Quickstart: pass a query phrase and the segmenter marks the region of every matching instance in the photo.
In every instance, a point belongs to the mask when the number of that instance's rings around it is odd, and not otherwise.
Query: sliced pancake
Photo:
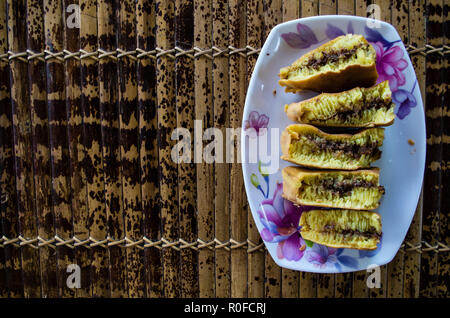
[[[298,205],[318,206],[323,207],[362,210],[372,210],[378,208],[380,200],[385,191],[384,187],[379,185],[379,169],[375,168],[363,170],[351,171],[315,170],[309,170],[297,167],[290,166],[282,169],[283,187],[283,197]]]
[[[378,213],[365,211],[343,210],[311,210],[302,213],[299,224],[301,227],[300,233],[303,238],[316,243],[335,248],[348,248],[366,250],[372,250],[376,249],[382,234],[382,228],[381,217]]]
[[[381,155],[379,148],[383,144],[384,134],[384,128],[373,128],[367,129],[355,134],[332,134],[326,133],[313,126],[305,124],[296,124],[288,126],[283,132],[281,139],[282,159],[299,165],[316,168],[352,170],[370,167],[371,163],[379,159]]]
[[[350,90],[338,93],[323,93],[315,97],[297,103],[293,103],[285,106],[285,111],[289,119],[297,122],[321,126],[336,127],[364,127],[387,126],[393,124],[395,116],[394,112],[395,104],[392,100],[388,81],[385,81],[375,86],[368,88],[357,87]]]
[[[368,87],[374,85],[378,77],[376,69],[376,53],[374,49],[362,35],[347,34],[336,38],[309,52],[302,56],[291,65],[280,69],[279,76],[280,77],[279,84],[285,87],[287,92],[295,92],[305,90],[310,90],[320,92],[337,92],[356,87]]]

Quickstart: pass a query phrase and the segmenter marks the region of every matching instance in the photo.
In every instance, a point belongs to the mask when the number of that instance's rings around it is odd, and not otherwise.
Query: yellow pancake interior
[[[343,171],[331,171],[328,172],[304,174],[297,183],[297,196],[300,202],[305,205],[322,206],[349,209],[356,209],[371,210],[377,208],[380,200],[384,192],[384,188],[379,185],[378,174],[361,172],[356,174]]]
[[[391,96],[391,91],[387,80],[375,86],[368,88],[362,88],[358,87],[341,93],[337,93],[333,94],[325,93],[297,104],[286,105],[286,111],[288,114],[292,113],[291,118],[300,122],[314,124],[324,126],[363,126],[372,124],[379,125],[387,124],[393,121],[395,117],[394,111],[395,105],[392,101]]]
[[[376,55],[375,51],[371,45],[360,35],[347,34],[339,37],[306,54],[289,66],[282,68],[279,75],[281,79],[298,80],[303,80],[315,74],[323,72],[337,72],[345,68],[350,65],[354,65],[369,66],[375,64]]]
[[[381,216],[375,212],[344,210],[312,210],[303,213],[300,220],[301,232],[303,238],[320,244],[339,248],[337,247],[364,249],[375,249],[380,239],[382,232]]]
[[[379,159],[382,153],[378,148],[383,144],[384,132],[384,128],[372,128],[353,135],[335,135],[327,134],[312,126],[308,125],[291,125],[286,128],[286,132],[291,135],[288,153],[289,160],[301,165],[325,168],[330,169],[340,169],[351,170],[361,168],[369,167],[371,163]]]

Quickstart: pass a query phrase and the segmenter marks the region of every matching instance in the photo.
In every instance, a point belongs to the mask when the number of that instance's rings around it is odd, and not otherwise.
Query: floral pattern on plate
[[[270,33],[259,55],[250,80],[242,120],[241,145],[242,170],[248,202],[255,224],[268,251],[275,263],[284,268],[317,273],[340,273],[366,269],[373,265],[384,265],[394,258],[402,243],[415,212],[423,179],[426,143],[425,120],[420,92],[412,64],[395,28],[381,21],[378,28],[368,29],[370,19],[347,16],[320,16],[291,21],[276,26]],[[375,250],[369,251],[328,247],[305,240],[299,234],[299,219],[310,207],[298,207],[282,198],[281,170],[290,164],[279,159],[279,149],[272,155],[273,141],[278,139],[283,128],[293,123],[284,114],[283,105],[316,96],[313,92],[303,92],[296,94],[286,93],[272,94],[277,85],[279,70],[289,61],[293,61],[301,55],[335,37],[347,33],[363,34],[377,52],[377,67],[380,74],[389,80],[392,91],[392,98],[396,105],[395,113],[398,118],[392,125],[386,128],[386,139],[383,145],[383,156],[376,165],[381,169],[380,182],[388,189],[377,211],[383,218],[383,232],[382,241]],[[265,140],[265,150],[270,152],[270,156],[260,154],[259,142]],[[256,161],[246,162],[254,154],[257,150]],[[413,147],[408,142],[408,138],[416,141]],[[273,159],[263,165],[260,160],[266,162],[269,157]],[[256,140],[258,147],[254,148]]]

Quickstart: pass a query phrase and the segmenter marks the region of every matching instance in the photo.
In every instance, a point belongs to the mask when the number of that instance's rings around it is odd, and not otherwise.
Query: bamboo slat
[[[252,47],[261,47],[263,43],[262,32],[264,24],[263,5],[260,1],[249,1],[247,4],[247,44]],[[248,297],[264,297],[264,253],[250,253],[248,256]],[[248,236],[249,240],[259,243],[261,239],[257,228],[252,216],[250,209],[248,209]],[[247,57],[247,85],[249,83],[257,58],[254,54]]]
[[[442,141],[446,146],[443,145],[443,160],[441,164],[442,176],[442,193],[449,193],[450,185],[450,173],[448,168],[450,165],[448,159],[445,163],[445,158],[450,158],[449,140],[450,132],[450,124],[449,115],[448,113],[442,118],[443,124]],[[440,253],[438,256],[438,272],[439,274],[437,280],[437,297],[449,299],[450,295],[450,256],[446,253]],[[449,218],[450,204],[450,199],[445,194],[442,198],[442,204],[439,216],[439,221],[440,225],[439,230],[439,241],[442,242],[448,246],[450,245],[450,222]],[[443,110],[450,104],[449,82],[450,84],[449,76],[447,75],[450,69],[450,59],[448,55],[443,60],[443,72],[444,76],[443,83],[443,102],[442,104]],[[443,43],[450,43],[450,28],[448,16],[448,1],[443,1],[444,10],[445,10],[443,21],[443,30],[444,34],[443,39]]]
[[[80,64],[81,70],[81,105],[83,113],[84,145],[85,156],[82,162],[85,174],[87,198],[89,233],[90,237],[100,240],[107,236],[107,218],[105,206],[104,181],[102,146],[101,133],[102,127],[99,100],[98,67],[96,61],[89,59],[82,59]],[[94,247],[91,251],[90,257],[91,261],[91,279],[92,293],[93,297],[106,297],[110,295],[109,276],[109,261],[108,252],[99,247]],[[97,50],[97,2],[82,0],[79,2],[80,8],[80,48],[85,51],[90,52]]]
[[[33,172],[32,149],[31,126],[31,112],[29,106],[29,98],[30,98],[27,73],[28,72],[27,65],[18,60],[10,62],[11,101],[12,109],[12,121],[14,148],[14,166],[16,182],[18,226],[21,235],[27,238],[31,238],[37,236],[37,228],[35,214],[33,195],[34,191]],[[25,1],[8,1],[8,40],[9,50],[13,52],[21,52],[27,49],[26,5]],[[40,297],[39,256],[38,251],[26,247],[21,250],[21,262],[23,282],[23,292],[25,297]]]
[[[52,202],[55,220],[55,233],[65,240],[73,236],[72,212],[70,206],[70,199],[71,195],[69,162],[68,123],[64,82],[64,64],[56,58],[51,58],[46,61],[47,89],[47,102],[49,121],[49,132],[51,155],[52,193]],[[64,47],[63,44],[64,26],[63,19],[63,7],[61,1],[53,0],[44,1],[44,26],[46,50],[53,53],[62,51]],[[58,263],[57,267],[58,277],[58,287],[60,296],[65,297],[73,297],[75,294],[75,289],[69,288],[66,282],[66,274],[68,266],[74,262],[74,254],[72,250],[65,246],[61,246],[56,248]]]
[[[188,242],[193,241],[197,235],[196,225],[197,189],[196,175],[203,174],[203,169],[197,172],[194,160],[190,162],[183,162],[178,165],[178,184],[179,190],[178,194],[179,202],[178,211],[179,215],[180,237]],[[194,136],[194,145],[196,141],[194,134],[194,120],[199,119],[196,115],[197,109],[194,108],[195,89],[194,82],[195,78],[194,65],[194,61],[186,56],[178,56],[175,61],[176,79],[175,77],[176,95],[177,121],[177,127],[181,127],[189,130],[191,136]],[[194,31],[193,0],[177,0],[175,4],[175,45],[183,49],[189,49],[193,46]],[[190,249],[186,249],[181,252],[181,297],[195,297],[198,293],[198,265],[203,268],[209,264],[201,262],[197,265],[195,252]],[[202,210],[200,217],[204,217],[204,207],[198,202],[198,211]],[[193,158],[191,144],[188,150]],[[202,182],[198,186],[204,186]]]
[[[9,99],[8,77],[6,72],[8,72],[8,63],[1,61],[0,64],[0,75],[3,75],[0,81],[0,236],[5,235],[3,224],[5,217],[4,211],[7,206],[7,200],[8,192],[6,185],[8,181],[3,178],[6,176],[5,169],[5,164],[7,160],[12,158],[12,153],[11,148],[8,147],[9,143],[4,139],[11,136],[7,127],[11,127],[10,121],[7,114],[10,102]],[[0,54],[5,54],[8,50],[7,46],[6,7],[6,1],[0,1]],[[0,297],[8,297],[9,292],[7,282],[7,273],[6,252],[4,248],[0,252]]]
[[[123,209],[125,224],[125,235],[133,240],[142,237],[142,219],[140,177],[138,139],[139,141],[139,117],[137,101],[137,92],[136,61],[132,59],[120,59],[118,65],[119,87],[119,110],[120,140],[121,163],[122,177]],[[136,49],[136,27],[135,4],[134,0],[127,1],[119,1],[119,5],[116,7],[118,20],[118,49],[125,51],[131,51]],[[134,247],[126,250],[127,265],[128,296],[133,297],[144,297],[146,292],[145,288],[144,271],[144,252]]]
[[[176,111],[174,86],[175,82],[174,73],[175,65],[174,61],[165,57],[160,57],[157,62],[158,133],[159,147],[160,182],[161,202],[161,213],[163,234],[166,239],[173,240],[179,238],[178,205],[178,195],[177,166],[171,158],[171,150],[175,143],[171,139],[171,133],[176,127]],[[174,44],[174,9],[175,3],[172,1],[156,1],[156,23],[157,27],[156,40],[157,46],[163,49],[172,49]],[[164,270],[164,279],[165,283],[164,290],[166,297],[180,297],[180,279],[179,275],[180,271],[179,253],[169,248],[163,250]]]
[[[100,107],[103,166],[105,190],[105,203],[107,214],[108,235],[115,239],[121,239],[125,233],[124,224],[122,192],[121,182],[122,178],[120,150],[118,141],[120,135],[118,94],[118,71],[117,62],[113,59],[100,59],[98,66]],[[116,21],[116,11],[117,5],[115,0],[98,0],[97,8],[98,18],[97,22],[98,42],[98,47],[106,52],[111,52],[117,48],[116,32],[118,27]],[[124,297],[128,295],[128,290],[126,264],[126,251],[118,246],[114,246],[109,249],[110,269],[110,291],[111,297]]]
[[[266,251],[265,260],[265,296],[268,297],[275,298],[281,297],[282,281],[282,270],[274,261],[270,255]],[[263,7],[264,15],[264,38],[266,38],[273,27],[282,22],[282,2],[279,0],[269,0],[264,2],[264,9]]]
[[[422,228],[422,238],[434,246],[439,238],[439,215],[442,208],[442,179],[443,147],[442,143],[427,144],[427,158],[425,166],[423,211]],[[444,85],[443,60],[434,55],[427,56],[426,63],[426,96],[425,103],[427,135],[427,139],[431,139],[434,136],[443,136],[443,91]],[[420,291],[419,296],[424,297],[437,297],[438,255],[435,253],[426,254],[422,254],[420,276]],[[426,23],[427,44],[436,45],[443,45],[443,22],[444,17],[442,9],[443,1],[430,1],[426,3],[428,15]]]
[[[1,209],[2,227],[3,235],[12,237],[16,237],[19,233],[17,222],[16,201],[16,181],[14,171],[13,124],[10,89],[10,67],[8,63],[3,60],[0,63],[0,135],[0,193],[2,200],[0,204]],[[21,251],[13,246],[6,246],[4,249],[4,267],[5,291],[2,290],[2,296],[5,292],[8,297],[19,297],[23,296],[23,288],[20,258],[21,260]],[[0,52],[4,54],[8,51],[8,24],[7,5],[6,0],[0,2]]]
[[[230,238],[230,164],[225,160],[222,163],[215,161],[214,168],[214,184],[215,188],[214,201],[214,222],[215,238],[222,242],[227,242]],[[213,109],[214,117],[213,121],[214,127],[220,129],[222,136],[226,136],[226,128],[230,127],[229,96],[229,60],[227,56],[220,55],[213,58],[213,90],[214,94],[213,103]],[[231,252],[224,249],[215,249],[215,297],[231,297]],[[228,3],[224,1],[213,1],[212,6],[212,45],[219,48],[226,48],[229,43]],[[225,154],[226,147],[224,143],[221,153]]]
[[[33,150],[34,155],[33,162],[34,166],[35,212],[37,216],[38,232],[40,237],[49,238],[55,235],[54,229],[53,214],[51,208],[51,177],[50,156],[49,133],[48,115],[46,99],[45,62],[37,59],[35,59],[28,64],[28,74],[30,89],[30,99],[32,130]],[[43,8],[42,1],[27,1],[27,35],[28,49],[38,53],[45,49],[44,33]],[[44,247],[39,252],[40,271],[41,283],[41,297],[58,297],[56,258],[56,255],[53,249],[49,247]]]
[[[283,22],[292,20],[297,19],[300,17],[301,1],[294,1],[284,0],[283,3]]]
[[[197,208],[198,212],[197,223],[198,238],[204,241],[210,241],[214,239],[214,165],[203,160],[197,165]],[[195,74],[195,120],[202,120],[203,129],[214,127],[213,96],[212,84],[213,76],[213,62],[209,59],[200,57],[194,60]],[[194,21],[194,32],[193,36],[194,42],[194,46],[204,49],[211,47],[212,43],[212,3],[208,0],[196,0],[193,7]],[[215,293],[214,269],[215,265],[214,255],[214,251],[208,249],[204,249],[198,252],[198,287],[199,291],[198,296],[203,297],[214,297]],[[208,144],[212,143],[212,139],[202,143],[202,150]],[[196,239],[192,234],[188,241],[193,241]],[[197,150],[198,157],[204,152]],[[185,220],[186,223],[191,220]]]
[[[241,166],[237,162],[238,152],[240,151],[239,142],[239,137],[235,136],[231,149],[235,153],[234,160],[230,170],[230,198],[231,238],[240,242],[247,240],[247,199],[245,193]],[[241,128],[243,108],[246,92],[246,58],[236,54],[229,57],[229,63],[230,126],[232,128]],[[229,0],[229,45],[236,47],[244,47],[246,44],[246,5],[245,1],[237,0]],[[233,249],[231,252],[231,297],[247,297],[247,258],[246,251],[241,249]]]
[[[85,144],[83,122],[84,111],[81,101],[81,66],[79,61],[75,60],[67,60],[64,62],[65,76],[65,86],[66,102],[68,121],[68,142],[70,171],[71,205],[73,220],[73,233],[82,239],[88,239],[89,235],[89,229],[86,180],[86,170],[83,164],[85,157]],[[92,295],[91,284],[91,259],[89,251],[77,247],[74,252],[74,262],[80,267],[81,281],[81,286],[75,290],[77,297],[89,297]],[[64,34],[65,49],[72,51],[80,49],[80,31],[81,21],[79,26],[76,25],[76,16],[67,17],[69,23],[65,23]],[[71,11],[70,5],[79,5],[78,1],[76,4],[71,1],[64,1],[63,12]]]
[[[151,59],[140,59],[137,66],[138,88],[139,121],[140,139],[139,141],[140,151],[141,187],[142,203],[142,209],[145,227],[144,234],[151,239],[156,240],[161,238],[160,227],[159,188],[158,161],[157,121],[156,110],[156,62]],[[140,0],[136,2],[137,22],[137,48],[146,51],[154,49],[155,45],[156,19],[154,2],[147,0]],[[145,254],[147,297],[161,297],[163,292],[163,282],[162,253],[157,249],[146,249]]]

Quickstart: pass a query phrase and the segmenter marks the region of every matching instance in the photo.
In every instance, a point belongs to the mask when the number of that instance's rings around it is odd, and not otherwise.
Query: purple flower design
[[[282,33],[281,36],[286,42],[290,46],[293,48],[305,49],[309,47],[314,44],[318,43],[318,41],[312,30],[307,26],[298,22],[297,27],[297,32]]]
[[[365,37],[368,42],[377,43],[377,42],[381,42],[384,47],[389,48],[397,41],[391,42],[387,41],[381,34],[381,33],[376,30],[377,29],[371,28],[366,26],[364,30],[365,30],[366,37]]]
[[[327,29],[326,27],[325,33],[328,38],[333,39],[339,36],[345,35],[346,33],[351,34],[355,33],[351,22],[349,22],[347,26],[347,32],[345,32],[339,28],[333,25],[329,24],[327,24]]]
[[[253,128],[259,137],[260,136],[264,134],[266,130],[261,128],[267,128],[268,126],[269,121],[269,117],[263,114],[260,115],[257,111],[252,111],[249,115],[248,120],[245,120],[244,124],[244,128],[245,130]]]
[[[332,248],[317,244],[315,244],[312,248],[306,251],[306,259],[316,267],[320,268],[324,268],[329,265],[333,265],[339,270],[337,271],[342,271],[341,264],[353,268],[358,268],[358,261],[353,257],[342,254],[345,249],[338,249]]]
[[[306,246],[304,241],[299,234],[299,220],[302,212],[311,209],[310,207],[298,207],[289,201],[282,198],[282,184],[278,182],[272,199],[266,199],[262,201],[259,209],[258,214],[264,227],[260,234],[264,241],[278,243],[277,250],[277,254],[278,258],[293,261],[299,261],[303,256]]]
[[[320,268],[324,268],[328,265],[332,265],[336,263],[337,259],[336,255],[337,249],[328,247],[318,244],[314,244],[312,248],[306,251],[306,257],[307,261],[311,263],[316,267]]]
[[[376,65],[377,71],[379,76],[377,82],[378,83],[388,80],[390,87],[393,92],[406,83],[406,79],[402,71],[407,68],[408,65],[406,60],[403,57],[403,51],[399,46],[395,46],[385,49],[382,42],[371,43],[376,51]]]
[[[417,105],[417,101],[412,93],[406,90],[402,89],[398,89],[397,91],[393,92],[392,97],[394,101],[398,106],[397,115],[399,119],[403,119],[411,112],[411,108],[415,107]],[[413,88],[412,92],[413,91],[415,87],[415,83]]]

